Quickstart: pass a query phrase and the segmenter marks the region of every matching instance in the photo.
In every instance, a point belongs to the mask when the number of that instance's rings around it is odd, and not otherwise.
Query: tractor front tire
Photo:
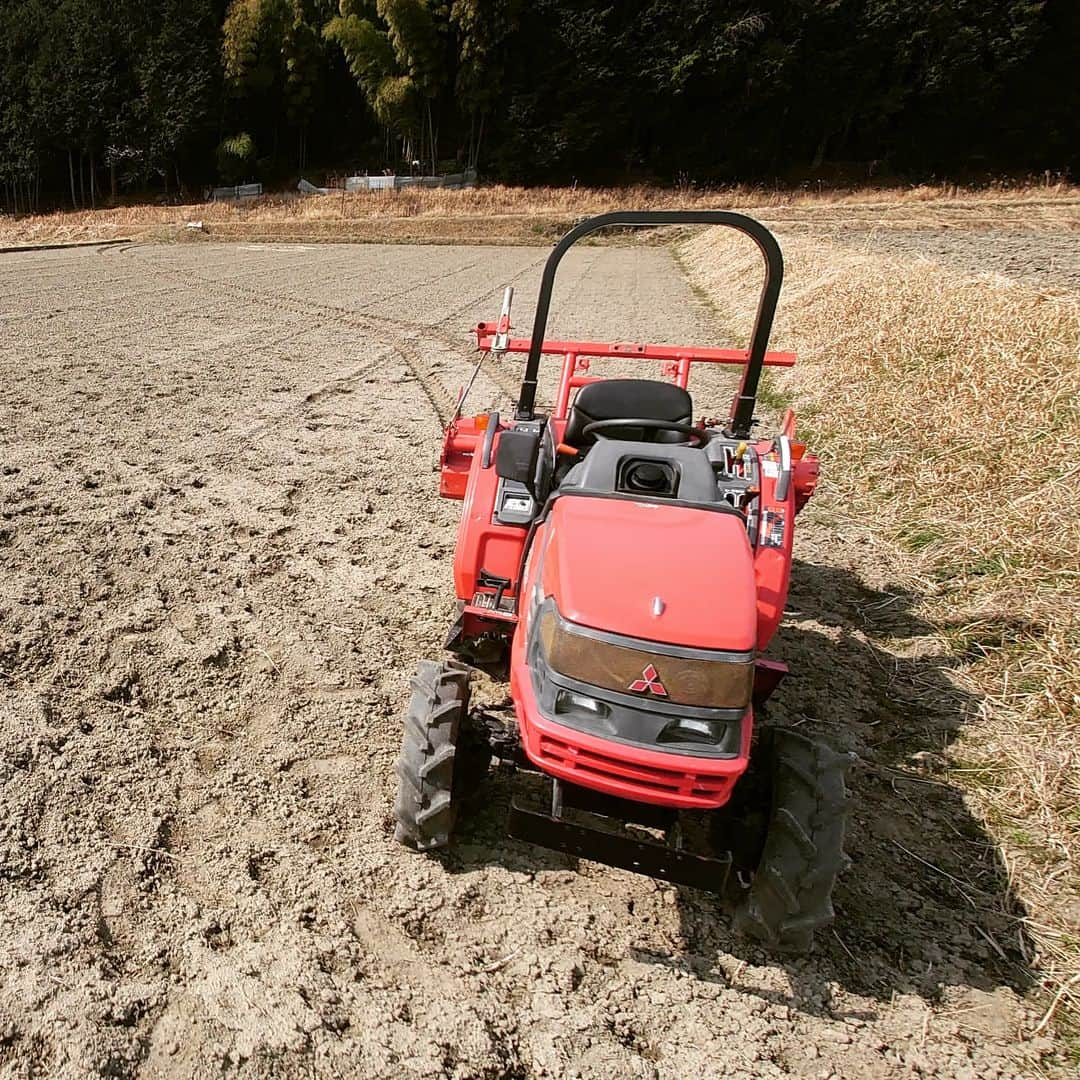
[[[476,761],[477,747],[468,745],[469,668],[456,662],[422,661],[412,682],[412,694],[405,718],[402,748],[396,765],[399,787],[394,810],[396,840],[418,852],[447,847],[450,842],[466,780],[463,776]]]
[[[851,760],[822,743],[783,728],[764,731],[765,745],[759,748],[771,757],[772,808],[762,853],[750,887],[735,909],[735,927],[742,933],[782,952],[805,953],[812,948],[814,931],[833,922],[832,890],[838,875],[848,863],[843,851],[848,797],[844,778]]]

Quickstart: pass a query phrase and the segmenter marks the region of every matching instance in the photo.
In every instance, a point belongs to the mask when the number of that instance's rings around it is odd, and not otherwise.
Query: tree
[[[469,168],[477,167],[487,116],[497,105],[502,94],[510,39],[517,28],[520,16],[521,0],[454,0],[450,13],[450,19],[459,36],[458,68],[455,86],[459,109],[469,118],[470,126],[466,163]]]
[[[322,28],[334,8],[329,0],[231,0],[223,28],[223,62],[227,84],[236,97],[273,102],[275,142],[277,133],[275,104],[280,101],[290,122],[298,132],[298,166],[303,169],[307,155],[307,130],[318,101],[318,91],[325,64]]]
[[[45,150],[45,125],[41,97],[35,93],[32,73],[36,43],[47,26],[49,14],[40,0],[28,0],[26,4],[0,3],[0,184],[5,206],[16,212],[36,208],[42,156]]]
[[[210,0],[164,0],[154,5],[139,4],[130,25],[133,48],[133,70],[136,95],[128,106],[129,130],[143,149],[146,171],[164,177],[167,190],[170,172],[175,178],[178,190],[183,187],[179,159],[186,146],[211,120],[217,90],[220,84],[215,4]]]
[[[97,203],[103,165],[118,187],[176,186],[212,177],[223,135],[246,132],[245,154],[222,157],[225,170],[273,179],[286,137],[290,161],[307,168],[310,143],[331,164],[382,142],[387,160],[420,158],[434,172],[441,140],[451,139],[465,165],[476,165],[482,148],[489,171],[509,179],[606,181],[685,176],[707,181],[819,175],[863,180],[870,168],[916,176],[1031,169],[1062,171],[1078,167],[1080,93],[1068,78],[1080,16],[1073,0],[657,0],[185,0],[0,0],[0,189],[4,207],[26,209],[42,200],[79,206]]]
[[[223,139],[219,144],[217,150],[217,164],[219,176],[229,184],[234,185],[249,179],[250,171],[256,156],[255,143],[248,133],[241,133]]]
[[[52,10],[46,22],[31,72],[30,91],[42,104],[41,115],[50,141],[66,155],[72,206],[96,203],[96,166],[122,97],[121,80],[124,52],[118,33],[119,24],[106,0],[61,0]],[[89,185],[83,163],[89,157]]]
[[[415,136],[419,130],[419,154],[423,158],[425,137],[432,171],[436,172],[438,156],[433,104],[440,94],[446,77],[448,7],[422,0],[341,0],[338,15],[325,26],[325,37],[339,46],[355,79],[377,120],[389,131],[403,139],[403,155],[411,160]]]

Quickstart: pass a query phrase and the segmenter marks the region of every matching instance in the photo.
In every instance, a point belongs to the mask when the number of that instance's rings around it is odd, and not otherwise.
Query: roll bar
[[[748,357],[738,392],[733,402],[728,433],[739,438],[749,437],[758,386],[774,318],[783,276],[783,259],[777,240],[766,227],[746,215],[722,210],[697,210],[693,211],[617,211],[590,218],[577,225],[560,240],[548,258],[543,271],[528,355],[515,420],[530,420],[534,418],[538,375],[555,276],[559,264],[568,249],[581,238],[601,229],[614,226],[643,227],[673,225],[713,225],[730,227],[751,237],[763,255],[765,271]]]

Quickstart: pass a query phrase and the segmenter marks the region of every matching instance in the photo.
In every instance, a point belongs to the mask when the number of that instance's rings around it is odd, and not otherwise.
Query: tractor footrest
[[[676,884],[689,886],[711,892],[723,892],[732,866],[731,854],[714,857],[705,856],[672,848],[663,844],[636,840],[620,834],[584,825],[524,807],[514,799],[510,809],[507,831],[512,838],[577,857],[588,859]]]

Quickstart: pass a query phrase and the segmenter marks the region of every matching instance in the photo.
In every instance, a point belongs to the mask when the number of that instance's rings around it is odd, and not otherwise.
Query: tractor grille
[[[541,735],[539,748],[541,759],[565,770],[569,769],[580,778],[579,783],[590,787],[590,780],[616,781],[635,789],[642,799],[655,798],[678,801],[683,806],[713,807],[724,801],[734,781],[734,777],[702,774],[691,771],[638,766],[614,757],[584,749],[547,735]]]

